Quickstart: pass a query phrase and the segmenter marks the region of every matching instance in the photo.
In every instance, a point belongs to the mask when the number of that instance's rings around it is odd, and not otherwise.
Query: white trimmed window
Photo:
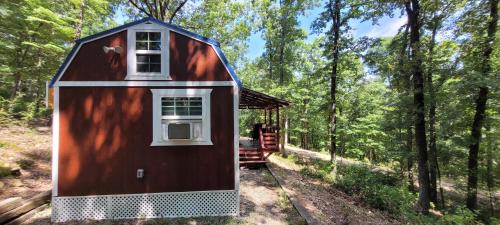
[[[127,75],[126,80],[170,80],[168,69],[169,58],[169,44],[169,31],[155,24],[141,24],[128,30],[128,34],[127,69]]]
[[[151,89],[153,96],[153,139],[152,146],[185,145],[212,145],[210,129],[210,97],[211,89]]]

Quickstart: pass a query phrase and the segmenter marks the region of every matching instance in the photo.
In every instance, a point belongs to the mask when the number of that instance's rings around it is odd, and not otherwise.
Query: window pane
[[[136,32],[136,40],[140,40],[147,41],[148,39],[148,32]]]
[[[190,102],[190,106],[201,106],[202,104],[201,98],[191,98]]]
[[[149,42],[149,50],[161,50],[161,42]]]
[[[168,138],[171,139],[190,139],[191,137],[190,132],[190,124],[188,123],[172,123],[168,125]]]
[[[162,98],[162,106],[174,106],[174,98],[171,98],[166,97]]]
[[[167,116],[165,115],[188,116],[201,116],[203,112],[202,105],[202,97],[163,97],[161,101],[162,101],[162,115]],[[151,69],[156,64],[150,64]]]
[[[149,61],[149,55],[139,54],[136,55],[137,59],[137,63],[138,62],[148,63]]]
[[[150,59],[150,62],[153,63],[161,63],[161,55],[157,54],[151,54],[153,55],[149,55]]]
[[[161,64],[150,64],[150,72],[160,73],[161,71]]]
[[[189,106],[188,104],[189,102],[189,98],[185,97],[178,97],[180,98],[176,98],[176,106]]]
[[[176,106],[175,113],[175,115],[182,116],[188,116],[189,114],[188,108],[186,107],[180,107]]]
[[[149,64],[145,64],[139,63],[137,65],[137,72],[149,72]]]
[[[158,41],[158,43],[161,39],[161,33],[159,32],[149,32],[149,41]]]
[[[162,107],[162,116],[166,116],[175,115],[174,107]]]
[[[147,46],[148,43],[146,42],[138,42],[140,41],[136,42],[136,50],[147,50],[148,47]]]
[[[202,114],[202,108],[200,107],[190,107],[190,115],[201,116]]]

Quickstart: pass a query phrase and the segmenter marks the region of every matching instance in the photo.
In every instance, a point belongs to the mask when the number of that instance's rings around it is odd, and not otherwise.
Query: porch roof
[[[239,107],[241,109],[271,109],[289,106],[290,104],[288,101],[281,99],[259,92],[244,87],[241,89],[241,93]]]

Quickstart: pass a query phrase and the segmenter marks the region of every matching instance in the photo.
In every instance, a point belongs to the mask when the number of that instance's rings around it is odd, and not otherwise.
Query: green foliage
[[[398,178],[370,171],[369,168],[362,166],[340,166],[338,172],[338,177],[335,185],[349,194],[358,195],[369,205],[375,208],[385,210],[397,215],[401,215],[408,211],[411,211],[417,199],[416,194],[409,192],[405,186],[399,185]]]
[[[5,114],[16,119],[32,120],[47,115],[47,110],[42,109],[45,93],[46,83],[54,74],[75,39],[100,31],[114,24],[110,22],[117,0],[101,0],[81,1],[77,0],[61,1],[20,0],[3,2],[0,6],[0,116],[5,119]],[[81,12],[85,12],[82,19]]]
[[[8,109],[9,114],[13,116],[15,118],[20,119],[25,112],[27,112],[29,102],[27,102],[24,95],[23,94],[19,94],[11,101],[10,101]]]
[[[464,207],[459,207],[457,208],[451,212],[445,215],[440,219],[439,224],[448,225],[472,225],[477,224],[476,216],[473,212],[468,209]]]
[[[8,176],[11,174],[11,168],[5,165],[1,162],[0,163],[0,178]]]
[[[19,166],[22,169],[26,170],[31,168],[35,165],[35,161],[27,159],[21,159],[16,162]]]

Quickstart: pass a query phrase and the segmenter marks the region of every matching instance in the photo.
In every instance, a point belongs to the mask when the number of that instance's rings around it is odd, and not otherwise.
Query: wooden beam
[[[13,198],[9,198],[2,201],[0,201],[0,215],[11,210],[20,206],[21,206],[22,202],[23,202],[21,197],[11,197]]]
[[[49,202],[51,198],[52,191],[50,190],[39,194],[28,200],[24,201],[22,205],[18,207],[0,215],[0,224],[3,224],[20,216],[32,210],[33,209],[38,207]]]

